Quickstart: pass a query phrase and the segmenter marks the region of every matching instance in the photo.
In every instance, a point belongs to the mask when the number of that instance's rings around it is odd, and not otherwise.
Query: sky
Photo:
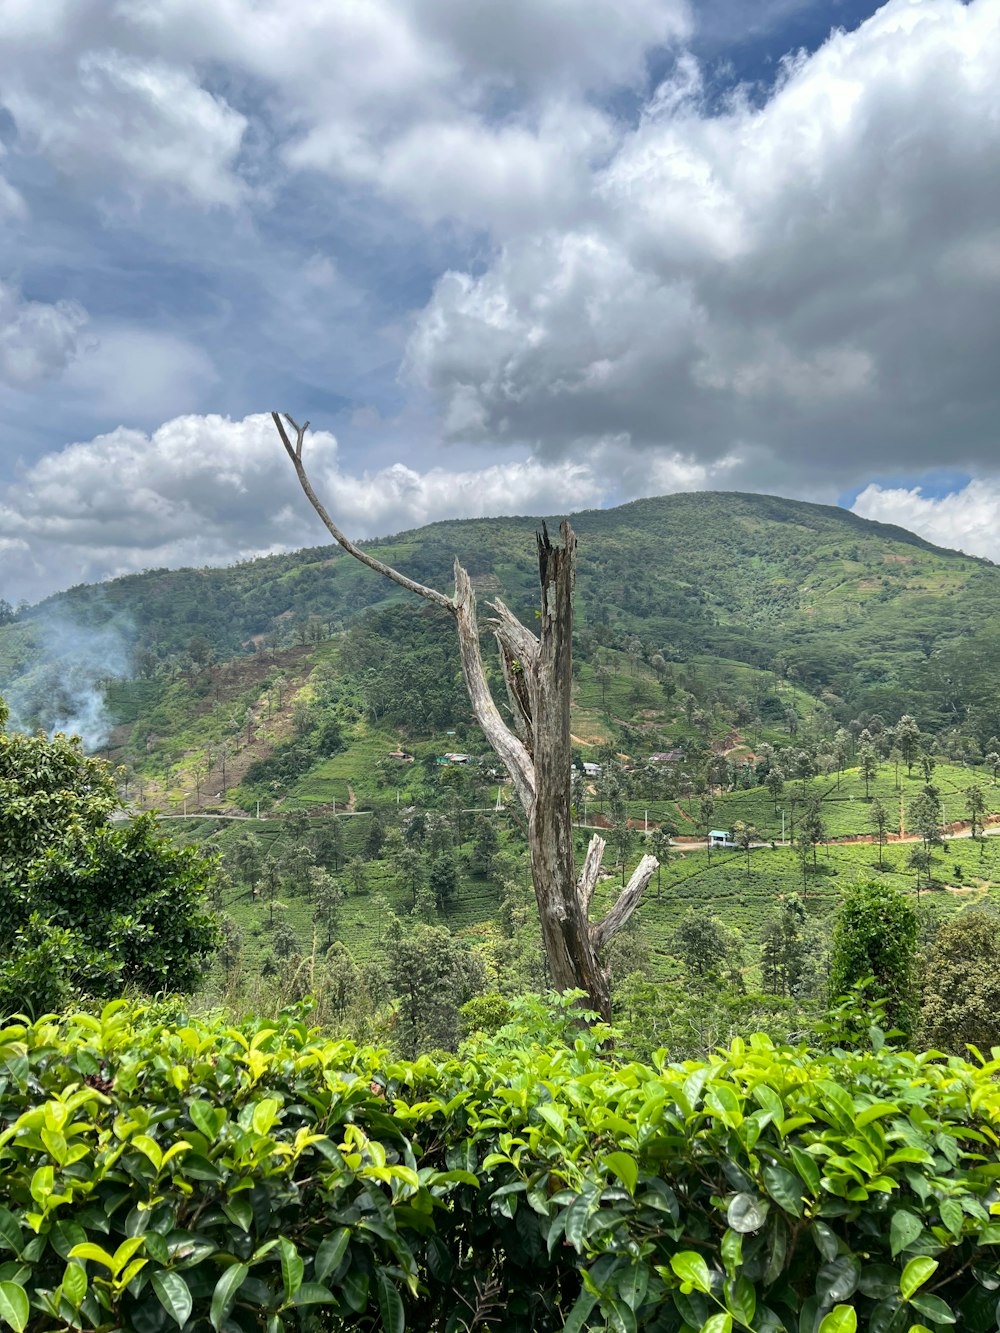
[[[7,0],[0,7],[0,598],[34,600],[64,586],[148,568],[227,562],[325,539],[299,492],[268,415],[272,408],[312,421],[306,460],[331,512],[352,536],[379,536],[444,517],[571,511],[684,489],[754,490],[840,505],[1000,561],[1000,0],[892,0],[881,8],[852,0],[209,0]]]

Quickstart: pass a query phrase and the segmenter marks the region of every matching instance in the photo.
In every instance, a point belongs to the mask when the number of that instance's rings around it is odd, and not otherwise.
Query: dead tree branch
[[[568,523],[561,524],[562,545],[553,545],[545,525],[537,538],[541,601],[540,635],[536,638],[499,599],[490,605],[496,616],[490,623],[498,643],[514,729],[505,723],[490,692],[482,662],[475,593],[468,573],[456,559],[453,599],[406,576],[360,548],[338,528],[315,493],[302,460],[304,438],[309,425],[298,426],[290,416],[272,412],[272,418],[305,495],[334,540],[353,557],[396,584],[446,609],[455,618],[464,680],[476,720],[510,776],[526,818],[533,879],[545,951],[554,985],[560,990],[583,989],[603,1018],[610,1018],[610,976],[598,957],[634,912],[658,862],[646,855],[613,908],[599,924],[587,919],[606,843],[598,835],[592,839],[579,880],[575,876],[570,791],[571,757],[570,708],[572,681],[572,597],[575,569],[576,537]],[[283,422],[295,432],[294,445]]]

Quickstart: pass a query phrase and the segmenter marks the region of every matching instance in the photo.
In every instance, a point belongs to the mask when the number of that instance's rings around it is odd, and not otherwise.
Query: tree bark
[[[645,855],[612,909],[601,922],[590,922],[589,913],[605,843],[598,835],[593,836],[578,883],[575,871],[571,816],[571,742],[572,640],[576,537],[567,521],[561,524],[562,546],[552,545],[546,527],[537,537],[541,603],[540,634],[537,638],[498,600],[492,603],[492,629],[497,640],[513,726],[507,726],[490,692],[483,669],[474,590],[467,571],[455,560],[455,597],[417,583],[356,546],[339,530],[314,492],[301,459],[306,429],[285,417],[297,437],[293,445],[278,412],[272,418],[306,496],[331,535],[348,553],[388,579],[448,610],[455,619],[464,680],[476,720],[508,772],[526,819],[533,882],[546,957],[554,986],[561,991],[582,989],[601,1019],[611,1020],[610,971],[600,956],[634,912],[659,862]]]

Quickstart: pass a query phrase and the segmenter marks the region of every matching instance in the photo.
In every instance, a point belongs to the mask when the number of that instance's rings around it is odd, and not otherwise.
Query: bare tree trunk
[[[447,609],[455,617],[464,679],[477,721],[511,777],[527,821],[532,874],[544,948],[553,983],[560,990],[583,989],[595,1011],[607,1020],[611,1015],[609,970],[600,960],[605,948],[634,912],[659,862],[645,855],[615,905],[601,922],[590,922],[589,913],[605,843],[594,835],[578,882],[575,871],[571,816],[571,768],[572,608],[576,539],[568,523],[561,524],[562,546],[553,546],[545,529],[537,536],[541,595],[540,638],[525,628],[499,599],[490,605],[496,618],[491,622],[498,644],[514,730],[505,723],[488,688],[482,662],[474,591],[468,573],[456,560],[454,598],[417,583],[356,546],[337,527],[314,492],[302,462],[302,446],[309,422],[300,427],[288,416],[284,417],[297,436],[293,445],[278,412],[271,415],[306,496],[332,536],[349,554],[399,585]]]
[[[576,884],[571,819],[571,745],[570,712],[572,672],[572,600],[576,538],[567,522],[561,525],[562,547],[553,547],[545,530],[538,537],[542,616],[539,648],[529,682],[536,797],[529,814],[529,842],[533,879],[540,916],[543,942],[557,990],[585,989],[594,1007],[606,1019],[610,1019],[610,976],[599,964],[585,908]]]

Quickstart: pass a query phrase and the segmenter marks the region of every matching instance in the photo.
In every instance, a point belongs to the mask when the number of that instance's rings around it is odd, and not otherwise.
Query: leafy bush
[[[530,1012],[457,1059],[385,1064],[379,1052],[323,1039],[297,1013],[235,1027],[117,1003],[100,1014],[9,1025],[0,1038],[0,1318],[16,1330],[127,1329],[140,1333],[302,1329],[581,1330],[585,1328],[822,1333],[931,1327],[994,1328],[1000,1231],[996,1220],[1000,1059],[977,1066],[934,1054],[819,1052],[739,1041],[706,1063],[617,1064],[600,1053],[601,1033],[571,1028],[565,1011],[545,1023],[571,1040],[545,1047],[534,1040]]]
[[[0,1016],[20,1012],[43,1013],[68,1002],[75,993],[107,999],[129,989],[147,992],[193,990],[219,941],[215,920],[206,909],[206,885],[211,875],[211,863],[192,847],[175,848],[159,833],[154,817],[143,814],[127,824],[105,826],[70,845],[54,847],[16,874],[0,876]]]
[[[834,932],[829,981],[830,996],[843,995],[865,978],[873,980],[873,996],[886,1000],[887,1019],[908,1035],[912,1031],[916,1016],[914,977],[918,924],[915,908],[905,895],[890,885],[869,879],[846,888]]]

